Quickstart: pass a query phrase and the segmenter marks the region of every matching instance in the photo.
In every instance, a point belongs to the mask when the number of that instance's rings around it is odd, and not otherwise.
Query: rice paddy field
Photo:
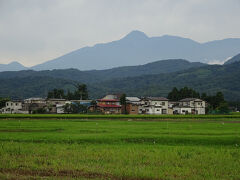
[[[110,179],[143,180],[157,179],[161,180],[182,179],[208,179],[212,180],[217,179],[236,180],[240,179],[240,118],[239,114],[231,114],[233,115],[199,116],[105,116],[96,116],[66,115],[62,116],[50,115],[0,115],[0,179],[95,179]]]

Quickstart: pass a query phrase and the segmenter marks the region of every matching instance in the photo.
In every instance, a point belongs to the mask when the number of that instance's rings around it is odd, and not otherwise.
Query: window
[[[6,103],[7,106],[10,104]]]
[[[162,102],[162,105],[165,106],[165,102]]]
[[[160,111],[158,108],[157,111]]]
[[[18,103],[15,103],[16,106],[18,106]]]

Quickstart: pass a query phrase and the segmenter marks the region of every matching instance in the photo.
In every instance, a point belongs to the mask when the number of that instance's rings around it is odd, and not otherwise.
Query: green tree
[[[11,98],[1,98],[0,96],[0,109],[6,106],[6,102],[11,100],[9,99]]]
[[[75,86],[77,89],[74,94],[74,97],[75,99],[86,100],[88,99],[88,94],[87,85],[85,84],[76,84]]]
[[[228,103],[226,102],[221,102],[217,108],[216,110],[220,113],[223,114],[228,114],[230,112]]]
[[[63,106],[64,110],[64,113],[68,113],[67,114],[71,113],[72,109],[71,111],[71,104],[68,103]]]
[[[185,98],[200,98],[200,94],[194,90],[190,88],[187,87],[181,88],[179,91],[175,86],[170,93],[168,95],[168,99],[172,101],[178,101]]]
[[[174,101],[178,101],[179,99],[179,92],[177,88],[175,86],[170,93],[169,93],[167,98],[170,100]]]
[[[65,98],[64,91],[63,89],[53,89],[53,90],[48,92],[48,96],[46,97],[51,98],[61,99]]]
[[[126,108],[127,104],[126,99],[126,94],[122,94],[120,98],[120,104],[121,104],[123,108],[122,107],[123,113],[122,111],[123,114],[127,114],[127,106]]]

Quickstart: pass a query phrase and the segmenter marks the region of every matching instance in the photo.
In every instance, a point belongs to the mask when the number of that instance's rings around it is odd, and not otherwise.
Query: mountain
[[[60,57],[32,67],[32,69],[37,70],[63,69],[74,68],[82,70],[90,70],[95,69],[99,70],[122,66],[130,66],[149,63],[154,59],[189,59],[193,62],[201,62],[208,63],[216,60],[223,61],[232,56],[240,52],[240,39],[228,39],[213,41],[205,43],[201,43],[185,38],[167,35],[159,37],[149,37],[141,31],[134,31],[119,40],[108,43],[98,44],[92,47],[85,47],[69,53]]]
[[[195,62],[192,63],[186,60],[178,59],[172,59],[170,60],[162,60],[146,64],[145,65],[133,66],[120,67],[111,69],[103,70],[81,71],[76,69],[56,70],[35,71],[31,70],[15,72],[4,72],[0,73],[0,79],[12,78],[17,77],[27,77],[46,76],[54,78],[59,78],[77,81],[84,83],[95,83],[101,81],[109,80],[115,78],[131,77],[136,76],[151,74],[156,74],[174,72],[187,69],[194,67],[200,67],[206,65],[206,64]]]
[[[0,72],[7,71],[17,71],[24,70],[28,69],[21,64],[15,61],[13,62],[12,62],[8,64],[0,64]]]
[[[101,79],[102,80],[107,80],[115,78],[132,77],[137,76],[154,74],[167,73],[175,72],[195,67],[199,67],[207,65],[202,63],[196,62],[190,62],[186,60],[180,59],[170,59],[168,60],[161,60],[150,63],[144,64],[145,65],[132,66],[128,66],[115,68],[104,70],[99,70],[85,71],[87,72],[95,77],[97,77]]]
[[[227,65],[225,64],[230,64],[235,62],[239,62],[240,60],[240,54],[239,54],[235,56],[223,64]]]

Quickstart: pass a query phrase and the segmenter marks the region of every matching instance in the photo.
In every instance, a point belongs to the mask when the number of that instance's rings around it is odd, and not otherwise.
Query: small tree
[[[11,98],[0,98],[0,109],[6,106],[6,102],[11,100],[9,99]]]
[[[68,113],[67,114],[71,113],[71,104],[68,103],[63,106],[64,110],[64,113]]]
[[[230,112],[228,103],[226,102],[221,102],[219,106],[217,107],[217,111],[222,114],[228,114]]]

